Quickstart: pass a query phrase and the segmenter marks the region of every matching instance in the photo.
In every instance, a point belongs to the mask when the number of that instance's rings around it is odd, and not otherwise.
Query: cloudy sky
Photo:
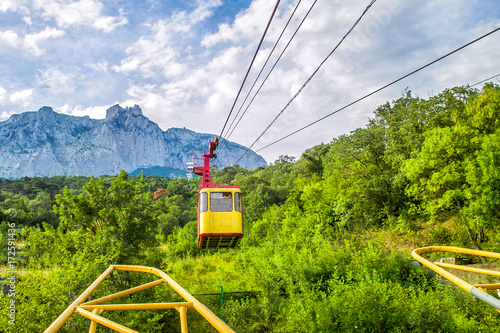
[[[0,121],[5,121],[11,114],[37,110],[43,106],[50,106],[57,112],[78,116],[88,115],[93,118],[104,118],[106,109],[117,103],[124,107],[138,104],[146,116],[166,130],[171,127],[184,127],[200,132],[220,134],[276,1],[270,0],[79,0],[0,0]],[[359,24],[266,133],[254,146],[256,150],[325,115],[500,26],[500,7],[497,0],[377,0]],[[247,146],[253,143],[343,37],[371,1],[317,0],[314,7],[229,139]],[[365,125],[378,105],[399,98],[406,87],[416,95],[427,98],[449,87],[475,83],[500,73],[500,31],[428,68],[293,136],[259,152],[270,163],[280,155],[299,156],[306,149]],[[315,0],[282,0],[242,93],[242,97],[246,95],[298,2],[297,10],[257,84],[258,86]],[[241,107],[242,98],[233,112],[233,117]]]

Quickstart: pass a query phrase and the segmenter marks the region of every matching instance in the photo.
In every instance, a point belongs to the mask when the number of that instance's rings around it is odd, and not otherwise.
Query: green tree
[[[470,222],[465,215],[463,209],[468,203],[467,193],[466,171],[471,158],[470,153],[477,150],[477,140],[474,140],[478,132],[464,126],[457,126],[450,128],[437,128],[430,131],[427,135],[422,149],[417,158],[406,160],[404,170],[411,184],[408,189],[408,194],[422,201],[421,206],[428,215],[440,218],[450,218],[458,214],[468,231],[472,243],[478,250],[481,239],[481,230],[472,230]]]
[[[123,170],[117,177],[112,180],[110,188],[106,188],[102,180],[92,178],[84,187],[84,193],[75,196],[66,187],[61,195],[56,196],[57,204],[54,209],[59,215],[62,228],[67,231],[76,230],[81,228],[93,234],[103,230],[108,231],[119,243],[120,256],[118,262],[131,264],[135,258],[141,258],[149,247],[156,245],[157,221],[152,203],[152,193],[145,190],[145,183],[141,178],[137,181],[127,179],[128,175]]]
[[[332,146],[327,154],[325,172],[326,176],[325,189],[333,200],[332,205],[340,225],[347,226],[379,225],[385,220],[396,214],[399,208],[401,196],[393,187],[394,171],[385,159],[385,134],[383,127],[371,122],[368,128],[355,130],[349,135],[344,135],[332,141]]]
[[[431,216],[445,218],[458,216],[467,230],[470,240],[474,247],[478,249],[485,236],[484,228],[491,225],[494,214],[488,212],[481,207],[497,207],[497,200],[491,198],[500,194],[496,184],[498,184],[498,174],[494,171],[498,164],[498,157],[495,149],[498,141],[496,127],[500,122],[500,87],[487,84],[481,93],[472,97],[465,108],[458,107],[451,112],[455,125],[448,127],[436,127],[426,132],[422,149],[416,157],[405,161],[403,169],[411,183],[408,189],[408,194],[422,201],[421,206],[425,212]]]

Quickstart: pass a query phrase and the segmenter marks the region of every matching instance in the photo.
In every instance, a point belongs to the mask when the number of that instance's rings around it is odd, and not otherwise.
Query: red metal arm
[[[213,183],[210,179],[210,158],[215,158],[218,156],[214,153],[218,145],[219,139],[216,137],[214,141],[210,141],[209,146],[209,152],[207,155],[204,150],[193,150],[193,173],[202,177],[202,184],[198,189],[207,188],[235,188],[236,186],[225,185]],[[200,155],[202,151],[202,157],[201,157],[195,153],[198,151]]]

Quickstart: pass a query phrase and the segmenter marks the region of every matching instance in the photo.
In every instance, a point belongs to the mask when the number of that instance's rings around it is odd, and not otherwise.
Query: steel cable
[[[288,107],[302,91],[305,87],[312,79],[318,72],[323,65],[338,48],[347,37],[351,33],[361,20],[368,11],[377,0],[372,0],[352,26],[333,49],[327,56],[320,64],[312,74],[299,89],[291,99],[279,113],[275,117],[267,127],[247,149],[242,155],[234,164],[237,164],[244,156],[255,144],[267,131],[283,113]]]
[[[277,1],[270,18],[267,24],[264,32],[259,43],[248,69],[242,83],[240,87],[237,95],[225,122],[220,135],[219,134],[219,138],[222,138],[222,135],[227,124],[230,118],[236,103],[238,99],[246,80],[255,60],[259,50],[262,44],[271,23],[274,17],[276,11],[281,0],[277,0]]]
[[[353,105],[398,82],[430,66],[435,63],[440,61],[449,56],[465,48],[486,37],[500,30],[500,27],[458,48],[425,65],[387,84],[364,96],[330,113],[307,125],[277,140],[255,151],[258,152],[271,146],[301,131],[331,116]]]

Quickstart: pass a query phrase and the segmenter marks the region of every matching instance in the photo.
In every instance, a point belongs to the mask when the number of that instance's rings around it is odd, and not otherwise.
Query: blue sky
[[[121,0],[100,1],[96,0],[65,1],[61,0],[0,0],[0,121],[6,120],[10,115],[49,106],[59,113],[104,118],[106,109],[117,103],[124,107],[139,104],[146,116],[159,124],[161,128],[184,127],[200,132],[219,134],[227,116],[275,2],[267,0],[147,0],[143,1]],[[253,148],[258,149],[466,43],[500,26],[500,7],[496,0],[438,0],[434,1],[400,0],[378,0],[359,24],[301,93]],[[256,139],[338,42],[371,1],[318,0],[313,10],[230,139],[247,146]],[[407,87],[416,95],[426,98],[449,87],[474,83],[500,73],[500,31],[425,70],[302,132],[260,152],[270,163],[285,154],[298,157],[306,149],[365,125],[378,105],[397,99]],[[282,0],[243,93],[247,92],[298,0]],[[280,52],[314,0],[301,0],[296,15],[276,50]]]

